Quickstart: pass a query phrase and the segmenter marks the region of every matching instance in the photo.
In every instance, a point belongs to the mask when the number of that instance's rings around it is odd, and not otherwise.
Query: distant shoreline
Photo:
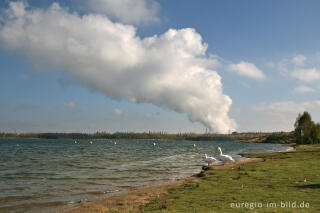
[[[12,138],[17,139],[21,138],[36,139],[62,139],[85,140],[94,140],[103,139],[110,140],[129,139],[152,140],[178,140],[201,141],[209,140],[218,141],[226,141],[243,142],[266,143],[278,143],[289,144],[294,142],[293,132],[283,132],[261,133],[240,133],[234,132],[231,134],[226,134],[206,133],[202,134],[194,133],[177,133],[173,134],[162,132],[144,132],[140,133],[130,132],[119,132],[113,133],[101,132],[97,132],[92,134],[82,133],[0,133],[0,138],[6,138],[8,139]]]

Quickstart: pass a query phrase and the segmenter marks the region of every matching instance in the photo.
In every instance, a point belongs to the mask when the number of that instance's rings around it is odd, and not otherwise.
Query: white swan
[[[217,158],[220,162],[221,161],[225,162],[230,161],[234,162],[235,161],[230,155],[226,155],[222,153],[222,151],[220,147],[218,147],[219,152],[220,150],[220,155],[217,156]]]
[[[93,144],[93,141],[90,141],[90,144]]]
[[[217,161],[216,158],[212,157],[208,157],[206,153],[204,158],[203,156],[203,161],[204,161],[209,164],[208,165],[209,167],[210,163],[215,162],[213,161]]]

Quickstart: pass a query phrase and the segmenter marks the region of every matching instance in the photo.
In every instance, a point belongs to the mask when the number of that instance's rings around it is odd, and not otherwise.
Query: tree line
[[[96,132],[91,134],[87,133],[0,133],[0,138],[32,138],[55,139],[162,139],[185,140],[229,140],[233,138],[233,135],[215,134],[208,134],[186,133],[180,133],[172,134],[160,131],[161,132],[143,132],[139,133],[135,132],[117,132],[113,133],[103,132]]]

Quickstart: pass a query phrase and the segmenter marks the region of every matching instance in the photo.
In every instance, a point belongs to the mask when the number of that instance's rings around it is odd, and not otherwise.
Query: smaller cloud
[[[313,69],[302,69],[296,70],[290,74],[293,76],[293,77],[305,82],[312,82],[317,80],[320,79],[320,72],[318,72],[316,68],[311,68]]]
[[[241,75],[248,76],[246,77],[254,78],[260,80],[265,79],[266,77],[264,73],[253,64],[248,62],[243,61],[237,64],[233,64],[229,65],[229,69]]]
[[[118,116],[120,116],[124,113],[119,109],[117,108],[115,109],[114,110],[114,114]]]
[[[302,85],[303,86],[299,86],[295,88],[295,92],[300,93],[307,93],[314,92],[314,89],[310,87]]]
[[[298,66],[302,66],[304,65],[307,58],[307,57],[301,54],[298,54],[300,55],[295,55],[297,56],[293,57],[292,61],[294,64],[294,65]]]
[[[76,108],[76,104],[72,102],[62,102],[62,105],[66,107],[67,108],[71,109],[75,109]]]

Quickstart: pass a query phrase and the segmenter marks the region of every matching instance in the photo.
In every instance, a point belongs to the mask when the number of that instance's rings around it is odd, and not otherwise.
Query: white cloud
[[[268,61],[266,64],[266,66],[270,69],[279,71],[281,75],[286,76],[293,67],[292,65],[293,65],[292,59],[291,59],[284,58],[277,62]]]
[[[320,68],[320,53],[316,52],[315,54],[311,54],[307,56],[300,54],[293,56],[295,57],[285,58],[281,59],[279,62],[268,62],[270,68],[278,70],[281,74],[285,75],[289,74],[293,77],[297,78],[303,81],[308,82],[313,81],[315,75],[315,79],[316,81],[319,77],[319,73],[317,73]]]
[[[62,102],[62,105],[70,109],[75,109],[76,108],[76,104],[72,102]]]
[[[114,114],[118,116],[121,116],[123,114],[121,110],[117,108],[115,109],[114,110]]]
[[[154,0],[89,0],[88,2],[89,6],[94,12],[99,13],[105,14],[109,17],[115,18],[123,23],[132,24],[137,24],[149,22],[154,22],[159,20],[158,15],[159,8],[159,4]]]
[[[202,42],[202,37],[193,29],[188,28],[179,30],[171,29],[161,35],[156,35],[142,39],[136,35],[136,29],[132,26],[114,23],[104,16],[100,15],[85,15],[81,17],[74,13],[70,13],[55,3],[46,10],[38,9],[31,9],[17,12],[12,8],[18,3],[11,3],[8,12],[9,16],[4,21],[0,29],[0,42],[10,50],[20,51],[38,68],[66,69],[71,76],[90,88],[100,92],[111,98],[119,100],[124,99],[136,103],[149,103],[181,113],[186,113],[190,121],[199,122],[208,127],[213,131],[226,133],[235,129],[235,122],[229,118],[228,113],[232,102],[231,98],[223,93],[221,79],[217,72],[207,67],[214,63],[206,55],[207,45]]]
[[[229,65],[229,69],[233,71],[239,73],[237,74],[243,75],[248,77],[257,79],[262,80],[260,79],[265,79],[265,74],[253,64],[248,62],[243,61],[237,64],[233,64]]]
[[[293,77],[305,82],[312,82],[317,80],[320,79],[320,72],[315,68],[311,68],[313,69],[302,69],[296,70],[290,74],[293,76]]]
[[[294,65],[298,66],[302,66],[304,65],[307,58],[307,57],[301,54],[298,54],[300,55],[295,55],[297,56],[293,57],[292,61],[294,64]]]
[[[307,93],[314,92],[314,89],[310,87],[302,85],[303,86],[299,86],[295,88],[295,91],[299,93]]]

